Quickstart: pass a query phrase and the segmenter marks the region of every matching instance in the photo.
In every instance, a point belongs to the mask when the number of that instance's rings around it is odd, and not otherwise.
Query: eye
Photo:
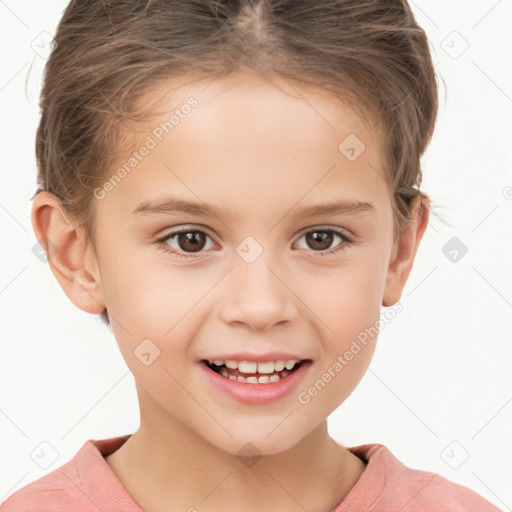
[[[330,255],[344,249],[352,244],[352,240],[339,230],[324,228],[316,228],[318,229],[308,231],[302,235],[300,239],[305,238],[306,244],[322,257]],[[336,236],[343,241],[330,250],[327,250],[332,244]]]
[[[195,253],[200,253],[203,249],[212,247],[204,247],[207,245],[206,241],[211,239],[204,231],[187,228],[176,230],[159,239],[156,240],[158,247],[166,253],[172,254],[184,258],[193,258]],[[301,236],[301,240],[304,236],[308,246],[321,257],[327,256],[339,251],[351,245],[352,240],[339,230],[324,228],[316,228],[318,229],[308,231]],[[336,236],[342,241],[333,249],[327,250],[333,243]]]
[[[170,253],[180,257],[188,258],[193,257],[193,253],[200,252],[205,246],[205,239],[212,239],[205,233],[203,231],[186,228],[185,229],[177,230],[170,233],[156,241],[159,247],[166,253]],[[169,245],[169,241],[175,242],[175,246]]]

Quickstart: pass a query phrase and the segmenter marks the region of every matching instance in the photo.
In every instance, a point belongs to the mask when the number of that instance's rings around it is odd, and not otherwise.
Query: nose
[[[227,282],[221,312],[222,320],[231,326],[244,325],[254,330],[264,330],[276,325],[285,325],[291,322],[298,316],[297,305],[297,299],[292,291],[294,286],[286,281],[284,272],[274,269],[275,265],[266,257],[264,252],[256,261],[249,263],[240,258],[235,258],[233,268],[226,278]]]

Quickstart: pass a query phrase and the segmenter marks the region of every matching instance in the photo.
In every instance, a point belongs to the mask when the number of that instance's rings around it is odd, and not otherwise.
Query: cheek
[[[324,323],[326,330],[327,336],[339,340],[336,348],[341,348],[367,326],[373,325],[379,317],[382,304],[382,292],[385,282],[385,274],[382,257],[376,256],[369,250],[364,252],[358,252],[356,256],[346,259],[343,264],[336,268],[329,269],[323,278],[318,276],[304,290],[308,290],[305,301]]]
[[[158,256],[157,249],[150,248],[143,250],[139,249],[126,252],[131,256],[121,259],[117,254],[104,266],[105,280],[105,297],[108,309],[128,331],[147,334],[154,333],[161,337],[174,326],[193,305],[198,302],[206,290],[207,282],[203,285],[194,274],[176,266],[168,265]]]
[[[158,258],[153,258],[152,263],[148,265],[147,253],[145,257],[126,259],[119,265],[111,265],[106,269],[109,279],[106,285],[108,289],[107,308],[115,318],[111,323],[122,354],[131,370],[144,382],[146,378],[151,380],[157,371],[147,372],[133,354],[142,351],[138,348],[143,343],[147,344],[149,352],[155,352],[159,354],[150,368],[159,369],[168,368],[172,373],[185,371],[182,364],[189,346],[201,324],[198,319],[204,312],[205,297],[218,280],[218,276],[188,269],[183,266],[173,266]]]

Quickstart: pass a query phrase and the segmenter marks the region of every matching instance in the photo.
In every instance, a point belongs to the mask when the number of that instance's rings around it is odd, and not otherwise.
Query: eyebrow
[[[205,203],[191,202],[176,198],[167,198],[160,201],[146,201],[142,203],[133,210],[131,214],[157,214],[182,213],[205,217],[212,216],[229,221],[233,220],[234,216],[224,208]],[[313,206],[306,207],[297,211],[295,215],[302,217],[312,217],[325,215],[346,214],[352,214],[368,212],[375,213],[376,209],[372,203],[365,201],[343,199],[332,202]]]

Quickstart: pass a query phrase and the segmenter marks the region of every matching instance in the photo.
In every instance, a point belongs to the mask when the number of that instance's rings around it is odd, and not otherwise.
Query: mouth
[[[232,360],[234,359],[218,360],[203,359],[199,361],[200,373],[208,384],[204,389],[212,389],[241,403],[261,406],[274,403],[284,399],[289,399],[292,394],[307,377],[310,368],[313,363],[311,359],[296,359],[264,361]],[[281,357],[276,353],[274,357]],[[211,397],[216,399],[216,394]],[[245,357],[240,354],[240,358]],[[258,355],[256,358],[261,359]]]
[[[300,360],[285,360],[261,362],[239,361],[229,360],[225,361],[221,360],[202,360],[201,363],[205,365],[214,372],[229,380],[250,384],[270,384],[278,382],[286,378],[297,371],[304,363],[312,361],[309,359],[304,359]]]

